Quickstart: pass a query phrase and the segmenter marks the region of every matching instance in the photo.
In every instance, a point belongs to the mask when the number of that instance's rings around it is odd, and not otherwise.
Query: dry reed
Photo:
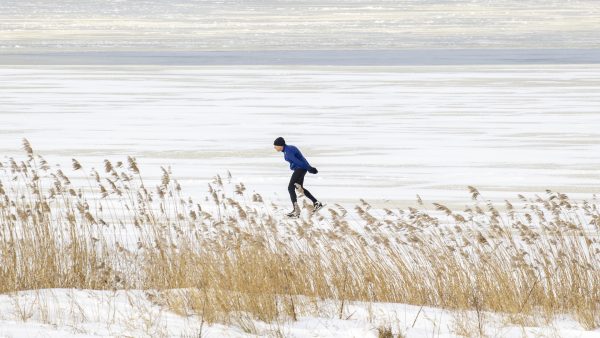
[[[257,193],[249,194],[243,183],[233,183],[230,173],[225,181],[218,175],[209,186],[209,195],[200,203],[182,195],[182,188],[168,169],[164,169],[155,189],[146,186],[136,159],[128,156],[127,166],[104,161],[104,175],[73,160],[73,169],[79,176],[71,179],[60,169],[51,170],[47,162],[24,140],[23,145],[28,159],[0,161],[0,292],[47,288],[118,289],[157,290],[156,301],[181,314],[197,314],[206,322],[221,322],[244,326],[249,318],[266,321],[291,320],[316,310],[318,299],[335,300],[338,305],[335,317],[346,318],[345,305],[350,301],[411,303],[458,310],[491,311],[505,314],[517,322],[525,316],[542,316],[550,319],[557,314],[569,314],[587,329],[600,328],[600,215],[598,200],[577,202],[560,193],[548,191],[545,195],[505,202],[506,212],[501,212],[474,188],[468,187],[474,203],[461,212],[436,203],[433,212],[418,208],[376,210],[363,199],[351,213],[338,204],[316,215],[305,215],[299,220],[285,220]],[[426,206],[417,196],[418,207]]]

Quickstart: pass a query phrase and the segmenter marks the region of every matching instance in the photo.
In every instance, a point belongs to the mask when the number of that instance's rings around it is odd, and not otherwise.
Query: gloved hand
[[[318,172],[317,168],[312,167],[307,171],[312,174],[317,174]]]

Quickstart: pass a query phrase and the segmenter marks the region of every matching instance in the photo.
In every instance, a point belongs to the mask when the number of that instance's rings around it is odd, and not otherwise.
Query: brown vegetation
[[[316,308],[318,299],[330,299],[338,304],[336,316],[346,318],[345,304],[349,301],[398,302],[460,310],[491,311],[507,314],[515,323],[532,314],[550,319],[557,314],[570,314],[587,329],[600,327],[600,213],[597,200],[575,202],[563,194],[549,191],[542,197],[526,198],[520,195],[516,203],[506,201],[505,212],[483,199],[477,189],[469,187],[473,200],[472,205],[461,211],[452,210],[441,204],[434,204],[435,211],[413,208],[405,210],[376,210],[363,200],[351,212],[338,204],[315,215],[305,215],[299,220],[286,220],[257,193],[249,193],[244,185],[219,176],[208,187],[208,197],[200,203],[183,196],[181,187],[164,168],[161,181],[154,187],[146,186],[136,160],[130,157],[126,163],[105,161],[102,174],[73,160],[73,170],[80,176],[70,179],[60,168],[54,169],[25,142],[26,160],[0,162],[0,292],[46,288],[125,289],[157,290],[151,294],[154,300],[181,314],[199,314],[206,322],[224,322],[244,326],[248,318],[270,321],[283,319],[292,320]]]

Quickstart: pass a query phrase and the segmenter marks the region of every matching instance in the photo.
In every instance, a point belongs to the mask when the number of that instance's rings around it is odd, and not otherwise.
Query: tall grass
[[[217,175],[209,186],[206,198],[200,202],[183,196],[181,187],[168,169],[163,169],[160,182],[152,187],[146,185],[135,158],[129,157],[125,163],[105,161],[102,172],[85,167],[73,158],[74,178],[70,178],[59,168],[53,168],[24,141],[25,159],[0,162],[0,292],[43,288],[136,289],[157,290],[154,300],[179,313],[200,315],[207,322],[224,322],[244,326],[248,318],[268,321],[297,319],[301,315],[320,311],[317,300],[324,299],[336,301],[336,311],[331,316],[347,318],[346,304],[350,301],[395,302],[435,306],[449,309],[502,312],[517,322],[531,315],[550,319],[559,314],[569,314],[588,329],[600,327],[600,213],[596,197],[588,201],[574,202],[564,194],[548,191],[544,195],[529,198],[519,195],[515,202],[506,201],[502,208],[483,199],[475,188],[469,187],[473,202],[463,210],[452,210],[440,203],[427,210],[421,198],[417,199],[418,208],[376,210],[364,199],[350,211],[337,204],[314,215],[306,214],[299,220],[288,220],[281,216],[276,206],[265,202],[261,194],[248,192],[244,184]]]

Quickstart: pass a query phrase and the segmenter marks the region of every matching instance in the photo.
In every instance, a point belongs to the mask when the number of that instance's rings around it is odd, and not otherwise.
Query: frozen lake
[[[358,66],[169,66],[0,66],[0,145],[3,156],[22,156],[21,139],[27,137],[35,148],[51,162],[70,166],[71,158],[77,158],[84,166],[102,168],[102,159],[123,160],[127,154],[138,157],[144,176],[159,179],[159,166],[171,165],[188,195],[203,195],[210,177],[229,170],[250,188],[268,197],[287,202],[286,186],[290,173],[280,154],[273,152],[272,142],[278,135],[300,147],[313,166],[319,168],[321,174],[307,177],[306,184],[318,197],[327,201],[348,203],[364,198],[381,203],[399,205],[414,204],[415,194],[430,202],[463,203],[468,200],[467,185],[477,186],[486,197],[497,200],[514,199],[517,193],[543,192],[547,188],[586,198],[597,191],[600,181],[600,65]]]
[[[61,0],[57,1],[35,0],[2,0],[0,4],[0,52],[53,51],[150,51],[279,50],[367,49],[470,48],[599,48],[600,5],[597,0],[564,1],[560,0],[504,0],[500,1],[478,0],[294,0],[199,0],[195,1],[165,0],[124,1],[118,0]]]

